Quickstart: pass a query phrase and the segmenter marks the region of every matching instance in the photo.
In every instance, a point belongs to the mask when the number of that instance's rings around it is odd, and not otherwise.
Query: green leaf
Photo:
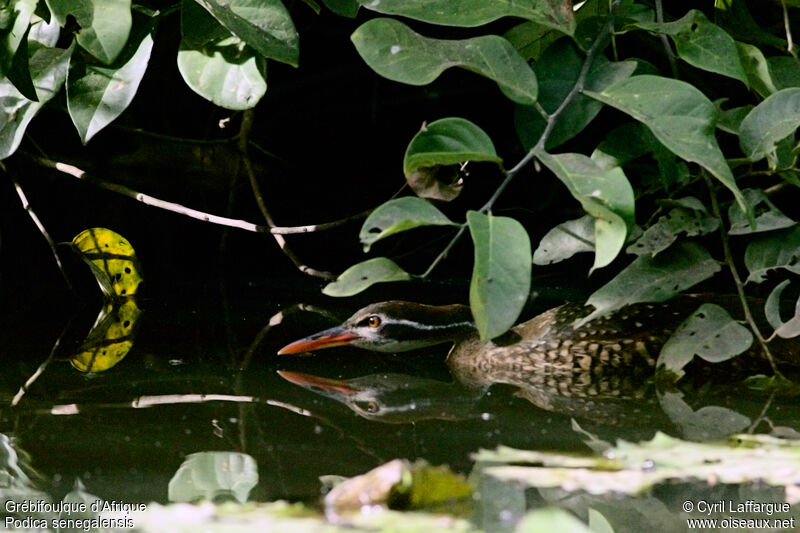
[[[660,217],[656,223],[647,228],[643,235],[627,248],[628,253],[639,255],[655,255],[671,246],[682,232],[690,237],[707,234],[716,230],[719,226],[719,220],[707,213],[705,209],[698,210],[681,207],[677,207],[670,210],[668,214]],[[737,209],[732,209],[738,213],[742,212]]]
[[[562,37],[561,33],[543,25],[528,21],[519,24],[506,31],[503,35],[526,61],[537,60],[545,49],[556,40]]]
[[[717,123],[717,128],[721,130],[734,135],[738,135],[741,123],[745,116],[755,107],[749,104],[744,106],[733,108],[726,110],[721,110],[718,122]]]
[[[634,223],[634,197],[632,188],[621,168],[617,167],[604,170],[588,157],[581,154],[566,154],[552,155],[539,150],[536,155],[542,163],[552,171],[567,187],[570,192],[581,204],[584,210],[595,219],[595,260],[592,270],[608,265],[618,254],[625,242],[628,226]]]
[[[241,505],[247,501],[251,490],[258,484],[259,478],[257,462],[253,457],[245,453],[228,451],[205,451],[188,454],[168,483],[168,498],[170,502],[182,502],[213,501],[222,497],[229,498],[233,496]]]
[[[294,66],[298,66],[299,54],[299,38],[293,22],[281,0],[195,0],[203,7],[227,29],[263,56]],[[232,74],[248,78],[254,75],[255,62],[251,62],[248,73],[238,72]],[[222,70],[219,64],[209,67],[218,72]]]
[[[595,311],[574,325],[576,327],[627,305],[644,302],[658,302],[667,300],[682,291],[710,277],[720,270],[720,265],[705,248],[694,242],[679,242],[654,257],[641,255],[613,279],[590,296],[586,303],[595,307]]]
[[[470,289],[470,306],[482,340],[489,340],[506,332],[516,321],[529,295],[531,280],[531,246],[527,232],[516,220],[506,217],[497,217],[470,210],[467,214],[467,219],[474,246],[474,264]]]
[[[703,406],[695,412],[683,399],[680,392],[665,392],[659,395],[659,405],[672,423],[680,429],[680,434],[683,438],[697,442],[707,442],[725,439],[736,433],[743,431],[752,423],[748,417],[727,408],[711,405]]]
[[[131,0],[45,0],[52,15],[62,27],[66,25],[68,16],[72,15],[81,27],[77,37],[77,41],[79,45],[105,64],[110,64],[115,60],[124,47],[132,27]]]
[[[760,283],[766,279],[767,272],[772,269],[783,268],[796,274],[800,274],[800,224],[789,229],[772,232],[765,236],[750,242],[745,251],[745,265],[749,271],[748,282]]]
[[[454,222],[450,221],[445,215],[429,202],[416,197],[403,197],[388,201],[377,208],[369,215],[362,226],[359,237],[364,246],[364,251],[368,252],[373,243],[394,234],[421,226],[432,225],[441,225],[458,226]]]
[[[642,75],[626,79],[600,92],[584,91],[589,95],[630,115],[647,126],[659,141],[672,152],[685,160],[697,163],[705,168],[733,193],[742,210],[747,211],[747,206],[714,135],[714,127],[717,112],[714,106],[703,93],[688,83],[658,76]]]
[[[534,64],[533,68],[539,84],[538,97],[539,104],[548,113],[553,113],[560,105],[577,81],[584,63],[585,59],[578,51],[571,39],[565,37],[552,44]],[[603,107],[601,102],[580,94],[567,106],[553,128],[544,148],[549,150],[562,144],[582,131],[593,120]],[[602,56],[597,56],[584,80],[584,85],[587,90],[601,91],[605,88],[631,75],[637,66],[633,61],[617,62],[610,62]],[[524,148],[529,149],[537,143],[546,125],[545,120],[533,106],[518,106],[515,111],[515,127]]]
[[[44,104],[50,100],[58,92],[65,81],[70,58],[73,50],[72,45],[69,49],[45,48],[37,48],[30,59],[30,69],[38,97],[38,102],[34,102],[24,97],[7,78],[0,79],[0,100],[3,104],[0,108],[0,160],[4,159],[13,153],[17,148],[28,125]]]
[[[508,97],[519,103],[533,104],[537,97],[537,82],[533,71],[507,40],[495,35],[488,35],[461,40],[448,40],[428,38],[416,33],[401,22],[393,19],[377,18],[364,23],[352,34],[351,39],[362,58],[375,72],[388,79],[413,85],[424,85],[433,81],[447,68],[458,66],[477,73],[494,80]]]
[[[768,65],[767,60],[761,50],[755,46],[746,43],[736,42],[736,44],[741,64],[747,77],[748,82],[751,88],[757,92],[761,97],[766,98],[777,90],[771,78]]]
[[[115,68],[86,64],[81,61],[72,61],[67,80],[67,103],[70,116],[79,133],[84,145],[98,132],[118,117],[128,106],[136,94],[141,80],[147,68],[153,44],[153,26],[148,25],[150,31],[142,34],[139,40],[131,43],[132,53],[127,59],[124,53],[119,56],[127,61]]]
[[[538,533],[548,531],[555,531],[569,533],[592,533],[593,530],[573,515],[560,508],[554,507],[547,507],[531,511],[522,518],[516,528],[514,529],[515,533]]]
[[[787,88],[774,93],[758,105],[742,120],[739,133],[741,149],[747,158],[755,162],[770,154],[774,154],[777,143],[794,132],[800,124],[800,88]]]
[[[376,283],[411,280],[411,276],[390,259],[383,257],[378,257],[353,265],[340,275],[337,280],[326,285],[322,290],[324,294],[334,297],[342,297],[351,296],[359,293]]]
[[[764,45],[781,49],[786,49],[787,45],[786,41],[761,28],[753,18],[748,9],[746,0],[715,0],[715,10],[714,15],[715,21],[731,35],[738,40],[746,41],[758,45]]]
[[[194,0],[182,0],[180,18],[180,25],[182,42],[191,47],[196,49],[200,49],[208,44],[215,43],[230,38],[233,34]]]
[[[243,47],[238,38],[232,37],[213,46],[205,46],[199,49],[194,48],[186,42],[182,42],[178,54],[178,68],[184,80],[191,89],[213,103],[227,109],[240,110],[252,108],[257,104],[266,92],[266,60],[248,47]]]
[[[473,27],[482,25],[506,16],[523,18],[559,30],[571,36],[575,28],[571,1],[561,0],[528,0],[520,2],[500,0],[358,0],[361,5],[368,9],[385,14],[399,15],[426,22],[451,26]]]
[[[578,219],[568,221],[558,225],[552,229],[543,237],[533,255],[533,263],[539,265],[546,265],[562,261],[571,257],[577,253],[595,251],[595,236],[594,217],[586,215]]]
[[[652,23],[640,22],[633,25],[640,28],[669,35],[675,44],[676,50],[679,57],[691,65],[706,71],[713,72],[739,80],[747,85],[748,81],[739,58],[739,54],[734,40],[724,29],[710,22],[700,10],[691,10],[683,17],[677,21],[665,23]]]
[[[767,59],[771,78],[773,81],[777,90],[793,87],[800,87],[800,66],[794,57],[786,56],[774,56]]]
[[[444,118],[425,126],[413,137],[407,148],[404,159],[403,168],[407,182],[418,196],[448,201],[454,199],[460,192],[462,183],[442,180],[441,175],[445,173],[447,167],[463,164],[470,161],[487,161],[501,163],[502,159],[497,156],[493,143],[486,133],[470,121],[460,118]]]
[[[338,15],[353,18],[357,15],[360,5],[357,0],[323,0],[323,3],[333,12]]]
[[[740,210],[733,207],[729,208],[728,215],[730,222],[730,227],[729,234],[734,235],[747,234],[786,228],[795,224],[796,222],[785,215],[772,203],[761,189],[744,189],[743,193],[748,204],[755,215],[755,227],[751,227]]]
[[[663,346],[656,365],[680,375],[683,369],[695,355],[711,363],[726,361],[748,349],[752,343],[753,337],[749,329],[732,319],[725,309],[715,304],[703,304],[682,323]]]
[[[25,97],[31,100],[36,100],[36,92],[32,81],[28,63],[28,51],[27,47],[30,24],[35,10],[36,0],[18,0],[3,8],[5,16],[13,18],[13,22],[8,29],[4,26],[0,33],[0,77],[7,77]]]
[[[651,147],[646,137],[650,135],[648,130],[642,131],[642,125],[637,122],[627,122],[611,130],[589,157],[603,169],[608,169],[618,166],[622,166],[651,152]]]
[[[797,300],[793,317],[784,323],[780,315],[780,297],[783,291],[789,284],[791,280],[784,280],[772,290],[765,304],[765,314],[768,321],[775,331],[776,335],[782,338],[792,338],[800,335],[800,296]]]

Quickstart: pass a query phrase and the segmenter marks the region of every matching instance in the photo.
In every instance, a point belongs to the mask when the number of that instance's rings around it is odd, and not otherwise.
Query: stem
[[[731,252],[727,230],[724,223],[719,206],[713,184],[705,171],[702,171],[704,179],[710,195],[713,213],[720,223],[720,234],[725,258],[725,262],[728,266],[735,284],[742,308],[748,325],[760,344],[765,355],[773,371],[776,376],[782,376],[775,363],[766,341],[755,322],[744,292],[744,286],[739,275]]]
[[[546,125],[535,146],[529,150],[525,156],[512,168],[505,172],[505,177],[503,181],[479,211],[484,213],[488,212],[516,175],[536,157],[536,153],[543,149],[556,123],[569,105],[583,89],[585,80],[595,56],[601,48],[608,36],[612,33],[615,19],[615,12],[622,0],[613,0],[610,15],[604,26],[587,52],[585,61],[573,86],[555,111],[548,115],[541,106],[536,107],[546,120]],[[430,275],[433,270],[446,256],[455,244],[464,235],[467,225],[465,221],[460,227],[458,231],[445,248],[434,260],[420,277],[425,278]]]
[[[794,58],[796,62],[800,63],[800,59],[794,49],[793,40],[791,30],[790,21],[786,4],[785,0],[781,0],[782,11],[783,15],[784,26],[786,35],[787,43],[787,50],[792,57]]]
[[[673,78],[679,79],[678,69],[674,52],[673,52],[666,34],[662,33],[660,35],[660,39],[665,50],[666,55],[670,65],[673,77]],[[660,24],[664,22],[663,17],[663,9],[662,0],[655,0],[656,14],[656,22]]]

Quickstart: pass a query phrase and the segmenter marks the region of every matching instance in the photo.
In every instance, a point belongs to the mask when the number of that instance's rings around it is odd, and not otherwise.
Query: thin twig
[[[796,62],[800,63],[800,59],[794,49],[793,40],[791,30],[790,20],[785,0],[781,0],[781,4],[782,8],[784,25],[786,35],[787,43],[787,49],[790,55],[794,58]]]
[[[239,135],[218,139],[200,139],[179,137],[146,130],[142,128],[130,127],[118,124],[111,124],[116,129],[144,136],[180,144],[203,145],[207,145],[228,144],[237,141]]]
[[[255,199],[261,213],[270,228],[276,225],[264,200],[248,154],[248,145],[249,133],[253,124],[254,112],[251,108],[243,113],[239,134],[239,151]],[[328,280],[334,280],[337,276],[332,273],[313,268],[305,264],[289,246],[282,234],[272,233],[273,237],[281,250],[301,272],[316,277]]]
[[[260,225],[241,220],[215,215],[190,208],[177,203],[166,201],[137,191],[125,186],[105,181],[73,165],[56,161],[43,157],[29,156],[33,161],[41,165],[85,181],[103,189],[117,193],[148,205],[193,218],[218,225],[235,228],[256,233],[270,233],[279,235],[290,234],[300,234],[332,229],[343,225],[356,219],[364,217],[366,213],[361,213],[338,220],[314,225],[296,226],[280,226],[270,227],[266,225]]]
[[[675,55],[670,45],[666,34],[660,32],[659,36],[665,51],[669,63],[671,68],[673,78],[678,78],[679,76]],[[664,22],[662,0],[655,0],[656,14],[656,22],[660,24]]]
[[[37,379],[41,376],[49,365],[54,359],[56,353],[62,339],[72,323],[72,319],[70,319],[64,327],[61,333],[54,343],[48,356],[39,366],[36,371],[32,374],[20,388],[13,398],[10,406],[17,406],[26,393]]]
[[[21,202],[23,208],[37,227],[50,248],[55,260],[57,266],[69,290],[73,290],[72,284],[68,277],[58,254],[55,242],[51,237],[41,221],[35,213],[26,196],[21,186],[17,180],[9,175],[11,181]],[[8,176],[8,173],[4,165],[0,161],[0,167]]]
[[[537,152],[542,151],[558,120],[565,110],[583,89],[585,80],[595,56],[599,51],[606,39],[613,30],[616,10],[622,0],[614,0],[608,20],[588,51],[583,65],[573,86],[554,112],[550,114],[545,113],[546,125],[535,146],[511,169],[505,172],[505,177],[503,181],[479,211],[484,213],[488,212],[516,175],[535,158]],[[445,248],[433,261],[420,277],[425,278],[430,275],[433,270],[446,256],[458,240],[462,237],[468,224],[464,223]]]
[[[746,320],[748,325],[760,344],[765,355],[772,368],[773,372],[776,376],[782,376],[775,363],[766,341],[759,329],[754,319],[751,311],[744,291],[744,287],[734,262],[730,247],[727,230],[723,220],[712,181],[708,176],[705,171],[701,171],[709,191],[714,216],[720,221],[719,228],[725,260],[733,278]]]

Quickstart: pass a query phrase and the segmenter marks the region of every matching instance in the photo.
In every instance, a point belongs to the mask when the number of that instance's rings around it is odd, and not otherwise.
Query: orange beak
[[[347,331],[338,326],[323,331],[293,342],[285,346],[278,351],[278,355],[289,354],[294,354],[339,346],[347,345],[360,336]]]
[[[312,387],[326,391],[335,392],[345,395],[353,394],[357,392],[355,389],[349,387],[345,380],[340,380],[311,375],[297,372],[279,370],[277,373],[286,380],[296,385],[306,388]]]

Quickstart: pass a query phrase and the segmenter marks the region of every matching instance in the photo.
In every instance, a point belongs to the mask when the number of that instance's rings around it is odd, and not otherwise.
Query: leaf
[[[12,19],[8,28],[4,25],[0,31],[0,77],[4,77],[11,81],[18,90],[27,98],[34,101],[38,100],[31,76],[28,63],[28,45],[30,26],[36,6],[36,0],[18,0],[0,9],[5,11],[4,15]]]
[[[338,15],[353,18],[357,15],[360,5],[357,0],[323,0],[323,3],[333,12]]]
[[[92,228],[83,231],[73,239],[71,246],[90,267],[101,289],[106,297],[120,297],[125,298],[135,296],[139,286],[143,280],[140,265],[133,248],[125,238],[109,229],[103,228]]]
[[[676,392],[665,392],[659,396],[659,403],[663,411],[680,430],[680,434],[683,438],[693,441],[701,442],[718,441],[729,437],[734,434],[745,430],[752,423],[749,418],[737,412],[727,408],[716,406],[705,406],[695,411],[684,401],[680,393]]]
[[[534,64],[533,68],[539,84],[538,97],[539,104],[548,113],[554,112],[572,89],[580,75],[585,59],[578,51],[571,39],[565,37],[553,43]],[[544,148],[549,150],[562,144],[581,132],[597,115],[603,107],[602,103],[579,93],[564,110],[552,130]],[[592,64],[584,80],[584,85],[587,90],[600,91],[612,84],[631,75],[637,66],[634,61],[610,62],[602,56],[598,56]],[[520,106],[515,109],[515,127],[525,149],[530,149],[537,143],[546,125],[545,120],[533,106]]]
[[[391,80],[414,85],[424,85],[433,81],[447,68],[458,66],[495,80],[507,96],[516,102],[530,104],[535,103],[537,96],[537,84],[535,75],[527,63],[516,51],[507,40],[495,35],[488,35],[461,40],[448,40],[428,38],[416,33],[401,22],[393,19],[377,18],[364,23],[350,36],[358,52],[367,64],[380,75]]]
[[[777,90],[771,78],[768,65],[767,60],[761,50],[755,46],[740,42],[736,42],[736,46],[738,51],[741,64],[747,77],[748,82],[751,88],[757,92],[761,97],[766,98]]]
[[[578,219],[568,221],[558,225],[552,229],[543,237],[533,255],[533,263],[539,265],[547,265],[567,259],[577,253],[594,251],[595,247],[594,241],[595,235],[594,218],[586,215]]]
[[[706,303],[702,305],[681,324],[663,346],[657,361],[657,366],[679,374],[695,355],[711,363],[726,361],[750,348],[753,338],[751,331],[732,319],[726,310],[718,305]]]
[[[659,302],[667,300],[682,291],[710,277],[720,270],[720,264],[712,258],[706,249],[694,242],[679,242],[656,256],[640,256],[610,281],[591,295],[586,303],[595,307],[595,311],[576,323],[575,328],[594,319],[631,304],[643,302]]]
[[[745,116],[752,110],[754,106],[750,104],[743,106],[721,111],[716,127],[721,130],[734,135],[738,135],[741,123]]]
[[[407,281],[412,277],[393,261],[384,257],[378,257],[353,265],[340,275],[337,280],[326,285],[322,290],[324,294],[334,297],[342,297],[355,295],[376,283],[399,281]]]
[[[102,62],[110,65],[122,51],[129,36],[132,24],[131,5],[131,0],[45,0],[52,15],[62,27],[66,26],[68,15],[73,16],[81,28],[77,36],[78,44]]]
[[[554,531],[574,533],[592,533],[592,529],[573,515],[563,509],[555,507],[546,507],[528,512],[520,521],[514,529],[515,533],[537,533],[547,531]]]
[[[620,167],[651,152],[651,148],[647,138],[650,134],[648,130],[644,130],[640,122],[627,122],[611,130],[589,157],[603,169],[608,169],[618,166]]]
[[[117,364],[130,352],[142,312],[138,307],[134,299],[126,299],[121,302],[106,303],[90,332],[75,354],[70,359],[70,364],[78,371],[88,373],[96,373],[108,370]]]
[[[584,210],[595,219],[595,259],[592,270],[608,265],[618,254],[624,244],[628,225],[634,223],[634,198],[632,188],[621,168],[617,167],[604,170],[588,157],[581,154],[566,154],[552,155],[542,151],[537,151],[535,156],[565,184],[570,192],[581,204]]]
[[[783,291],[789,284],[791,280],[784,280],[772,290],[765,304],[765,314],[768,321],[775,331],[775,335],[784,338],[792,338],[800,335],[800,298],[799,296],[795,306],[794,316],[784,323],[780,315],[780,297]]]
[[[258,484],[259,476],[256,460],[246,453],[227,451],[206,451],[188,454],[168,483],[168,498],[170,502],[214,501],[232,496],[240,503],[245,503],[248,499],[251,490]]]
[[[38,97],[38,102],[34,102],[24,97],[7,78],[0,79],[0,142],[0,160],[4,159],[16,151],[28,125],[44,104],[48,102],[60,89],[66,78],[70,57],[73,50],[72,45],[69,49],[47,48],[36,48],[30,59],[30,69]]]
[[[796,274],[800,274],[800,224],[789,229],[772,232],[765,236],[750,242],[745,251],[745,265],[749,271],[747,282],[761,283],[766,277],[767,272],[772,269],[783,268]]]
[[[759,104],[743,119],[740,126],[739,135],[741,148],[746,157],[751,161],[758,161],[768,155],[775,152],[777,143],[794,132],[800,124],[800,88],[787,88],[774,93]]]
[[[466,216],[474,246],[474,263],[470,289],[470,306],[482,340],[488,340],[496,337],[507,331],[516,321],[529,295],[531,280],[531,247],[528,234],[519,222],[510,218],[487,215],[474,211],[469,211]]]
[[[755,227],[751,227],[740,210],[733,207],[729,208],[728,215],[730,223],[729,234],[734,235],[748,234],[786,228],[797,223],[785,215],[772,203],[761,189],[746,189],[742,192],[755,217]]]
[[[195,0],[226,28],[264,57],[273,59],[294,66],[298,66],[299,54],[299,38],[293,22],[281,0]]]
[[[502,0],[358,0],[361,5],[368,9],[385,14],[399,15],[426,22],[451,26],[476,27],[507,16],[524,18],[537,23],[545,25],[571,35],[575,28],[571,1],[559,0],[529,0],[522,2]]]
[[[529,21],[518,24],[507,31],[502,35],[526,61],[537,60],[545,49],[556,40],[562,37],[560,32],[555,31],[551,28]]]
[[[450,221],[443,213],[427,201],[414,197],[402,197],[386,202],[374,210],[366,219],[359,234],[359,238],[364,246],[364,251],[368,252],[373,243],[394,234],[421,226],[432,225],[441,225],[458,226],[454,222]]]
[[[630,115],[647,126],[659,141],[671,151],[685,160],[697,163],[705,168],[733,193],[742,210],[748,209],[714,136],[714,125],[716,118],[715,106],[697,89],[688,83],[658,76],[642,75],[626,79],[600,92],[583,91],[587,94]]]
[[[777,90],[794,87],[800,87],[800,66],[794,58],[789,56],[774,56],[766,59],[769,67],[770,76],[774,83]]]
[[[691,10],[683,17],[676,21],[664,23],[656,23],[640,22],[633,25],[646,30],[663,33],[671,37],[675,45],[678,56],[691,65],[707,71],[716,73],[742,81],[747,86],[748,80],[740,61],[735,41],[724,29],[710,22],[700,10]]]
[[[628,253],[639,255],[649,254],[654,255],[668,248],[683,233],[690,237],[711,233],[719,227],[719,220],[708,214],[704,208],[699,210],[682,207],[677,207],[670,210],[668,214],[661,217],[652,225],[633,243],[626,249]],[[741,213],[738,209],[733,208],[736,212]]]
[[[422,197],[450,201],[459,195],[462,185],[459,180],[453,182],[441,179],[442,174],[451,166],[463,164],[470,161],[488,161],[501,163],[502,159],[497,156],[493,143],[486,133],[470,121],[460,118],[443,118],[425,126],[413,137],[406,150],[403,165],[406,180],[417,195]]]
[[[147,68],[153,44],[153,34],[148,32],[140,35],[140,40],[135,43],[132,55],[122,64],[116,68],[96,66],[73,60],[67,78],[67,103],[70,116],[85,145],[94,135],[114,120],[126,109],[135,96],[142,78]]]
[[[249,48],[241,48],[236,38],[226,41],[220,41],[218,46],[194,49],[182,41],[178,54],[178,68],[184,80],[193,91],[215,104],[227,109],[240,110],[253,108],[265,94],[267,88],[266,75],[266,61]]]

